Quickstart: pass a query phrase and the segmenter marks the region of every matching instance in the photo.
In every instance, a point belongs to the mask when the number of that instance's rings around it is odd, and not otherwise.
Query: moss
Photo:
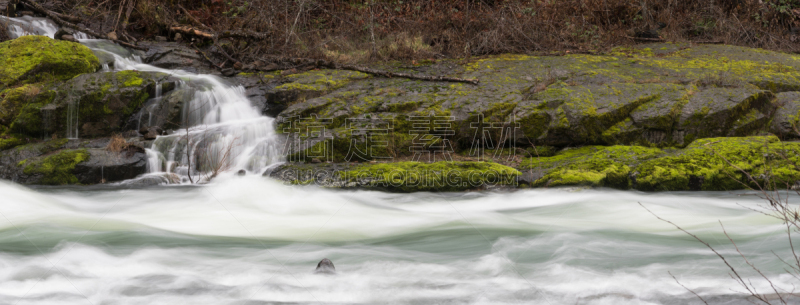
[[[90,154],[84,149],[80,150],[63,150],[55,154],[45,157],[42,159],[28,162],[23,171],[27,175],[43,175],[39,182],[40,184],[51,185],[78,184],[79,182],[76,176],[72,172],[76,165],[88,159]]]
[[[25,144],[25,141],[24,141],[22,136],[13,134],[11,135],[0,136],[0,151],[12,148],[21,145]]]
[[[774,136],[763,137],[727,138],[711,138],[697,140],[680,152],[673,155],[644,162],[637,169],[636,183],[638,189],[650,191],[685,190],[735,190],[755,186],[742,171],[749,173],[762,184],[768,176],[775,187],[781,188],[792,185],[800,179],[800,172],[795,166],[800,160],[797,156],[800,151],[800,143],[781,142]]]
[[[355,168],[337,173],[338,177],[346,181],[357,182],[365,182],[374,187],[386,188],[392,190],[405,192],[426,191],[456,191],[480,188],[492,185],[512,185],[516,183],[516,179],[521,173],[515,169],[499,164],[487,162],[439,162],[431,163],[409,162],[398,162],[396,163],[387,163],[360,165]]]
[[[122,87],[137,87],[142,85],[144,81],[139,75],[138,71],[121,71],[115,73],[115,77],[116,77],[118,82],[121,83]]]
[[[30,83],[48,80],[66,80],[80,74],[96,72],[100,65],[98,58],[86,47],[80,44],[66,41],[57,41],[44,36],[25,36],[6,42],[0,43],[0,84],[7,86],[12,86],[19,83]]]
[[[42,84],[29,84],[6,91],[4,96],[0,100],[0,125],[6,125],[11,132],[27,135],[33,137],[40,137],[44,135],[41,108],[53,102],[55,98],[55,92],[50,90],[44,90]]]
[[[629,188],[628,176],[632,166],[649,159],[654,158],[663,154],[660,149],[635,146],[612,146],[608,147],[596,146],[589,146],[580,148],[565,150],[552,157],[541,158],[530,158],[521,164],[522,169],[543,170],[544,176],[533,183],[534,186],[550,186],[575,185],[602,186],[621,188]]]

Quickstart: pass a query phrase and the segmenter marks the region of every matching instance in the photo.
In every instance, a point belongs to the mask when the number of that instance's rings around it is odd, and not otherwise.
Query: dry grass
[[[66,0],[53,9],[78,14],[94,22],[92,26],[103,32],[109,32],[118,23],[121,2],[136,1],[126,30],[135,36],[146,38],[153,35],[171,36],[167,29],[170,25],[183,24],[218,32],[243,29],[269,34],[265,40],[243,40],[225,45],[225,51],[243,63],[273,60],[277,57],[308,57],[351,62],[394,59],[402,60],[441,57],[464,57],[503,53],[527,53],[570,50],[585,51],[601,51],[612,46],[636,43],[626,37],[655,26],[660,21],[667,25],[659,34],[668,41],[721,41],[729,44],[787,51],[800,51],[798,44],[792,42],[790,28],[800,26],[800,0],[721,0],[699,1],[664,0],[562,0],[558,1],[504,0],[448,0],[440,1],[418,0],[326,0],[216,0],[204,1],[182,0],[168,1],[148,0],[103,1],[98,6],[94,0]],[[215,43],[195,41],[199,45]]]
[[[125,138],[118,134],[114,134],[111,138],[106,148],[107,151],[118,153],[124,150],[128,147],[128,144]]]
[[[25,88],[25,90],[24,95],[26,99],[30,100],[34,98],[40,94],[41,92],[41,87],[37,85],[30,85]]]

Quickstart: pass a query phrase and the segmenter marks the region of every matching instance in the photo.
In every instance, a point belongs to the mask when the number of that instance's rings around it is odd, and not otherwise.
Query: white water
[[[769,251],[790,257],[782,225],[770,217],[748,210],[760,203],[757,199],[721,193],[659,194],[594,190],[534,190],[505,194],[483,193],[451,194],[391,194],[376,192],[345,192],[286,186],[256,176],[226,179],[206,186],[137,189],[87,188],[28,189],[0,181],[0,191],[8,201],[0,207],[0,301],[21,304],[133,304],[246,304],[263,302],[399,304],[700,304],[692,295],[675,283],[668,272],[677,276],[683,284],[712,300],[711,304],[746,304],[722,262],[704,246],[646,212],[638,202],[712,243],[765,293],[768,285],[749,270],[725,241],[717,220],[721,220],[742,250],[771,277],[776,285],[786,288],[799,283],[784,273]],[[336,276],[313,275],[314,264],[324,256],[333,260],[338,272]]]
[[[262,116],[260,110],[252,106],[245,94],[245,89],[239,85],[232,85],[215,76],[194,74],[180,70],[168,70],[141,63],[141,58],[129,53],[125,53],[104,45],[105,41],[89,40],[80,41],[93,49],[109,53],[115,57],[114,71],[131,70],[166,73],[182,80],[175,90],[182,89],[184,85],[195,90],[193,99],[184,108],[180,124],[185,127],[175,131],[170,135],[158,137],[150,149],[164,156],[163,163],[152,168],[178,174],[186,178],[191,174],[195,182],[207,179],[213,170],[227,171],[243,169],[253,173],[260,173],[267,166],[282,160],[277,142],[273,118]],[[158,87],[156,99],[160,98],[160,87]],[[139,125],[146,118],[140,117]],[[152,119],[148,111],[148,122]]]
[[[0,180],[0,304],[376,304],[701,304],[696,298],[672,280],[669,271],[685,285],[709,299],[711,304],[748,304],[722,262],[703,245],[646,212],[638,202],[714,244],[762,293],[770,293],[767,284],[738,260],[716,221],[721,220],[744,253],[781,288],[790,289],[798,284],[772,256],[791,257],[782,225],[772,218],[752,211],[762,201],[721,193],[648,194],[616,191],[533,190],[508,193],[420,194],[391,194],[375,192],[338,192],[310,187],[289,187],[253,175],[241,178],[226,173],[209,185],[130,189],[120,186],[29,189]],[[185,116],[194,157],[201,151],[217,152],[236,142],[232,169],[244,168],[256,172],[279,159],[273,140],[272,122],[250,106],[243,89],[211,76],[164,70],[147,65],[125,49],[97,45],[108,42],[83,40],[90,47],[110,51],[116,56],[115,69],[165,72],[174,75],[197,90]],[[188,174],[180,131],[160,138],[147,150],[149,171]],[[333,260],[339,273],[334,276],[312,274],[315,263],[325,256]],[[174,182],[174,174],[144,176]]]

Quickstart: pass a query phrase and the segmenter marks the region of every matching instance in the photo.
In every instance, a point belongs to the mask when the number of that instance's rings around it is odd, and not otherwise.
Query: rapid
[[[337,191],[309,186],[290,186],[259,176],[264,169],[281,161],[272,119],[264,116],[247,101],[243,88],[217,77],[159,68],[144,64],[134,55],[105,41],[81,37],[80,41],[96,51],[111,53],[116,59],[113,69],[163,72],[185,80],[181,85],[195,92],[184,118],[193,153],[180,152],[187,138],[178,133],[158,137],[148,151],[151,175],[178,174],[184,183],[140,188],[127,183],[97,186],[27,187],[0,180],[0,304],[519,304],[703,304],[687,287],[713,304],[750,304],[722,261],[701,243],[651,214],[648,210],[700,237],[728,257],[738,256],[720,224],[748,258],[778,287],[790,291],[797,282],[775,256],[792,257],[784,226],[779,220],[755,211],[764,201],[746,192],[647,193],[611,190],[551,189],[498,192],[396,194],[371,191]],[[195,174],[188,164],[203,149],[207,155],[222,151],[233,146],[230,170],[245,169],[251,173],[241,178],[228,172],[203,185],[187,183],[187,176]],[[27,17],[8,20],[13,37],[29,34],[53,35],[58,28],[45,19]],[[771,286],[741,260],[730,260],[734,267],[765,294]],[[313,274],[314,267],[321,258],[330,258],[336,266],[336,275]]]

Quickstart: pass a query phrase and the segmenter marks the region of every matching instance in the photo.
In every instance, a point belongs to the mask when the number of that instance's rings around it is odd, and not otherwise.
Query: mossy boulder
[[[298,185],[314,184],[331,188],[354,188],[387,190],[397,192],[439,191],[459,191],[513,186],[517,185],[517,178],[521,173],[515,169],[504,165],[488,162],[470,162],[466,161],[425,163],[406,161],[408,162],[353,164],[299,164],[293,163],[285,164],[265,174],[266,175]]]
[[[532,181],[532,186],[582,186],[609,187],[625,189],[630,188],[646,191],[713,190],[733,190],[749,188],[784,188],[791,187],[800,180],[800,142],[782,142],[773,136],[706,138],[697,140],[683,149],[662,149],[637,146],[591,146],[564,150],[552,157],[531,158],[521,163],[520,168],[524,178]]]
[[[539,187],[544,186],[551,187],[569,185],[602,186],[626,189],[630,187],[628,176],[635,167],[643,161],[657,157],[665,153],[660,149],[637,146],[612,146],[608,147],[596,146],[583,147],[565,150],[552,157],[531,158],[523,162],[521,166],[523,172],[537,173],[537,177],[530,185]]]
[[[67,80],[81,74],[96,72],[100,66],[98,58],[86,47],[78,43],[56,40],[43,36],[24,36],[13,40],[0,43],[0,86],[6,87],[13,86],[19,83],[31,83],[44,81]]]
[[[109,138],[86,140],[69,140],[64,138],[21,145],[16,147],[0,151],[0,179],[5,179],[24,184],[62,185],[67,184],[94,184],[121,181],[134,178],[147,172],[147,158],[143,147],[129,142],[121,146],[116,146],[116,150],[108,150]]]
[[[781,142],[774,136],[767,137],[725,138],[711,138],[698,140],[679,152],[674,154],[646,161],[636,167],[632,182],[637,189],[648,191],[701,190],[732,190],[748,188],[785,188],[790,187],[800,180],[800,171],[797,166],[800,162],[800,143],[792,142]]]
[[[75,184],[79,183],[78,179],[73,172],[77,164],[86,161],[89,157],[88,152],[83,148],[78,150],[63,150],[53,154],[34,161],[21,162],[18,166],[24,167],[23,173],[30,176],[39,177],[37,184],[52,185],[56,185]]]
[[[46,105],[51,105],[55,101],[56,95],[56,91],[49,89],[45,84],[27,84],[13,89],[9,89],[0,93],[0,126],[6,129],[6,132],[0,134],[16,134],[18,138],[23,136],[37,139],[50,137],[51,133],[47,120],[51,119],[49,109]]]
[[[457,77],[480,79],[479,85],[373,77],[352,79],[341,85],[323,88],[315,83],[326,70],[313,71],[296,78],[283,78],[276,88],[313,91],[313,95],[283,95],[287,109],[278,114],[280,131],[291,134],[310,126],[323,126],[327,137],[299,135],[300,143],[292,153],[304,154],[307,149],[331,148],[334,156],[346,154],[350,143],[368,145],[361,135],[364,129],[391,127],[391,157],[407,155],[414,136],[409,134],[415,126],[412,118],[424,116],[445,117],[452,133],[427,132],[431,137],[444,136],[458,153],[471,149],[476,134],[484,133],[492,137],[493,146],[514,144],[518,147],[534,144],[559,147],[593,145],[641,145],[655,147],[683,147],[700,138],[728,136],[752,136],[767,131],[779,106],[775,102],[779,95],[797,89],[800,78],[800,62],[795,55],[731,46],[706,45],[691,47],[673,44],[654,44],[632,48],[618,48],[605,55],[528,56],[524,55],[501,55],[482,58],[467,64],[444,60],[434,65],[456,67],[435,72]],[[425,70],[427,66],[407,68],[388,65],[387,69],[413,73]]]

